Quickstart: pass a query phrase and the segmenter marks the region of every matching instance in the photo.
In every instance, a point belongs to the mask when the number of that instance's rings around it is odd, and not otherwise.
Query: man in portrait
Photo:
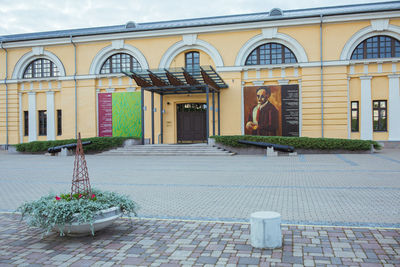
[[[257,105],[252,108],[249,115],[248,120],[246,124],[246,129],[251,131],[253,135],[272,136],[276,136],[279,125],[279,112],[273,104],[268,101],[271,95],[271,90],[267,87],[261,87],[256,90],[257,101]]]

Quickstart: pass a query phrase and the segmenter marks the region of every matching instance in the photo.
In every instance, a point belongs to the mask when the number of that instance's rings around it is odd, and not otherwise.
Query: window
[[[23,77],[24,78],[39,78],[54,77],[59,76],[59,72],[57,66],[51,61],[47,59],[41,58],[33,61],[27,66],[24,72]]]
[[[383,58],[387,58],[400,57],[400,42],[392,37],[386,36],[375,36],[367,39],[360,43],[355,49],[352,54],[351,59],[364,59]]]
[[[124,53],[119,53],[111,56],[106,60],[101,68],[100,74],[101,73],[102,74],[119,73],[123,71],[140,71],[141,69],[140,63],[132,56],[128,54]]]
[[[297,59],[291,50],[285,46],[277,43],[269,43],[260,46],[253,50],[248,57],[246,61],[245,65],[260,65],[277,64],[296,63]]]
[[[357,101],[352,101],[351,104],[351,131],[354,132],[358,132],[359,130],[359,102]]]
[[[187,71],[191,73],[196,72],[200,70],[200,63],[199,56],[199,52],[192,51],[185,54],[185,67]]]
[[[28,111],[24,111],[24,136],[28,136],[29,134],[29,115]]]
[[[47,135],[47,111],[43,110],[39,110],[41,111],[38,111],[39,117],[39,136],[42,136]]]
[[[385,100],[379,100],[377,101],[373,101],[373,130],[376,131],[387,131],[387,101]]]
[[[62,135],[62,110],[57,110],[57,134],[58,136]]]

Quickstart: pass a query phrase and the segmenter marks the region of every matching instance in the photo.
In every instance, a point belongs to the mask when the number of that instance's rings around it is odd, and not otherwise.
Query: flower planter
[[[92,224],[88,222],[81,223],[77,223],[79,214],[73,216],[77,218],[71,224],[67,224],[63,226],[60,226],[53,228],[53,231],[60,232],[62,231],[64,235],[74,236],[78,236],[91,235],[98,231],[107,227],[113,223],[117,219],[122,215],[122,213],[119,207],[112,207],[107,209],[97,212],[95,216]],[[93,233],[92,231],[93,228]]]

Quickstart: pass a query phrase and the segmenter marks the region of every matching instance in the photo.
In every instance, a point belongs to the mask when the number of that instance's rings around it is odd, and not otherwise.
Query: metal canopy
[[[144,102],[144,90],[151,92],[151,143],[154,144],[154,112],[156,111],[154,107],[154,93],[160,94],[160,139],[163,144],[163,112],[163,95],[188,94],[206,94],[206,104],[207,108],[206,117],[206,136],[208,141],[209,133],[209,116],[210,105],[209,94],[212,94],[212,103],[211,107],[212,113],[212,130],[214,136],[215,134],[215,93],[217,94],[218,106],[218,136],[220,132],[220,89],[224,88],[228,88],[228,86],[211,66],[200,66],[199,68],[193,69],[178,68],[168,69],[145,70],[141,71],[123,72],[127,76],[135,80],[137,85],[141,87],[141,110],[145,111]],[[141,112],[142,142],[144,146],[144,137],[145,121],[144,112]]]
[[[195,94],[206,93],[207,91],[206,87],[208,87],[210,92],[219,92],[219,89],[228,88],[228,86],[213,68],[212,66],[201,66],[197,69],[174,68],[168,69],[161,69],[125,72],[122,73],[135,80],[138,86],[140,86],[145,90],[157,93],[162,95],[183,94]]]

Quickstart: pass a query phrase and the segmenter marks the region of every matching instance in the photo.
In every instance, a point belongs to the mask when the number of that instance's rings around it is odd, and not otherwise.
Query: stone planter
[[[93,226],[93,233],[102,229],[110,225],[117,219],[122,215],[122,213],[119,207],[111,207],[111,208],[99,211],[94,219]],[[53,231],[59,232],[63,230],[64,235],[74,236],[78,236],[91,235],[92,231],[91,224],[89,223],[84,223],[72,222],[71,224],[67,224],[63,226],[54,227]],[[76,217],[80,215],[78,214],[73,216]],[[79,219],[75,218],[77,219],[73,221],[77,221]]]

